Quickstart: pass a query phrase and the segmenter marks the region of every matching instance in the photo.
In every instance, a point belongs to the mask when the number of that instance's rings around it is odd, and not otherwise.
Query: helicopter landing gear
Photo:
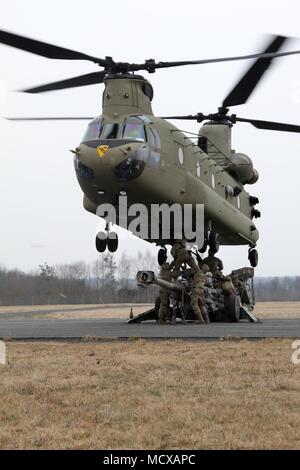
[[[166,248],[161,248],[158,252],[157,258],[159,266],[163,266],[161,265],[166,262],[167,258],[167,252]]]
[[[109,232],[107,239],[107,246],[109,251],[112,252],[116,252],[118,248],[118,237],[117,233],[113,232]]]
[[[218,252],[220,245],[220,237],[218,233],[216,232],[210,232],[208,240],[208,244],[211,252],[215,254],[216,253]]]
[[[97,251],[101,253],[105,251],[107,246],[107,238],[105,233],[103,232],[99,232],[96,237],[96,238],[95,242]]]
[[[105,228],[105,232],[99,232],[96,237],[96,247],[97,251],[103,253],[106,249],[107,247],[110,252],[116,252],[118,248],[118,236],[116,232],[110,232],[109,227],[109,223],[107,223]]]
[[[256,249],[252,247],[252,249],[250,246],[248,253],[248,258],[252,267],[256,267],[258,264],[258,253]]]

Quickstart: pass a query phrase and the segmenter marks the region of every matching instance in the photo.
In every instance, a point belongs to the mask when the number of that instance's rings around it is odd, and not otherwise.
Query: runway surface
[[[178,324],[174,326],[168,325],[159,325],[152,321],[139,324],[128,324],[125,319],[71,319],[65,320],[59,319],[19,320],[12,320],[0,319],[0,338],[25,339],[77,339],[85,337],[94,337],[106,339],[125,339],[134,338],[157,339],[174,339],[178,338],[191,339],[214,339],[230,337],[257,339],[274,337],[279,338],[300,338],[300,319],[266,319],[261,323],[251,323],[244,321],[237,323],[213,323],[206,325],[189,324],[185,325]]]

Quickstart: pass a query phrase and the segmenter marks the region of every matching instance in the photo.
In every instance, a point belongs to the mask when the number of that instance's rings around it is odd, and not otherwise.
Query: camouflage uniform
[[[213,253],[209,252],[209,254],[202,262],[203,264],[207,264],[209,267],[210,272],[214,275],[213,276],[217,273],[223,270],[223,264],[222,260],[216,257]]]
[[[197,266],[193,270],[194,275],[193,277],[191,293],[191,306],[195,314],[196,322],[205,323],[209,323],[209,316],[206,308],[204,305],[204,290],[205,286],[206,276],[205,272],[207,272],[205,266],[203,270]]]
[[[231,278],[233,285],[238,292],[243,290],[245,287],[244,283],[241,281],[237,275],[231,274]]]
[[[186,241],[184,240],[177,240],[172,247],[171,251],[171,255],[172,255],[174,259],[171,264],[171,268],[175,267],[174,268],[174,277],[178,277],[180,273],[180,268],[182,264],[187,264],[193,269],[197,266],[191,254],[187,251],[186,246]]]
[[[224,292],[224,293],[230,295],[235,293],[235,288],[232,281],[231,277],[229,275],[227,276],[221,276],[222,288]]]
[[[166,288],[161,287],[159,291],[160,300],[159,317],[159,323],[163,323],[167,320],[169,320],[169,296],[168,292]],[[166,262],[162,264],[159,277],[164,280],[171,282],[173,279],[174,275],[168,262]]]

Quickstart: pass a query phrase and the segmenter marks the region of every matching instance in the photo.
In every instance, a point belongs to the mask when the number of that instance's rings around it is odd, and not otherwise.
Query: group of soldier
[[[196,260],[192,252],[187,249],[187,244],[185,240],[178,240],[172,245],[171,253],[173,260],[171,263],[165,262],[161,265],[160,274],[160,278],[167,281],[172,282],[176,281],[180,276],[183,276],[183,266],[188,267],[190,286],[190,305],[194,313],[195,323],[210,323],[209,316],[205,303],[204,296],[205,286],[207,279],[207,274],[210,272],[215,281],[219,283],[226,294],[234,293],[235,289],[230,276],[224,276],[222,272],[223,268],[223,262],[210,250],[207,257],[202,260],[198,252],[195,254]],[[160,287],[160,294],[159,323],[166,323],[168,320],[171,324],[176,322],[176,316],[170,314],[169,305],[169,294],[166,288]]]

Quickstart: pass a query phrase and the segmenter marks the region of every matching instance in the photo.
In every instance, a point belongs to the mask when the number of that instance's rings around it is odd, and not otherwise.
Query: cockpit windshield
[[[126,119],[123,131],[123,138],[126,139],[131,139],[143,142],[146,140],[145,129],[143,121],[141,120],[137,117],[130,117]]]
[[[107,123],[105,124],[104,125],[101,134],[101,139],[115,139],[118,137],[119,129],[119,124],[113,123]]]
[[[115,139],[119,137],[119,133],[120,125],[116,123],[106,123],[102,116],[100,116],[95,119],[91,121],[83,137],[82,142],[93,141],[91,140],[108,139]]]
[[[101,131],[102,131],[103,123],[103,119],[102,117],[98,117],[96,118],[90,122],[86,131],[83,137],[82,142],[90,141],[91,140],[95,140],[99,139]]]
[[[125,119],[124,123],[111,123],[106,121],[103,116],[99,116],[89,123],[88,127],[83,137],[82,142],[86,142],[96,140],[121,139],[142,142],[149,142],[150,146],[156,149],[160,149],[160,139],[157,131],[154,127],[150,127],[153,123],[147,116],[139,115],[132,115]]]

